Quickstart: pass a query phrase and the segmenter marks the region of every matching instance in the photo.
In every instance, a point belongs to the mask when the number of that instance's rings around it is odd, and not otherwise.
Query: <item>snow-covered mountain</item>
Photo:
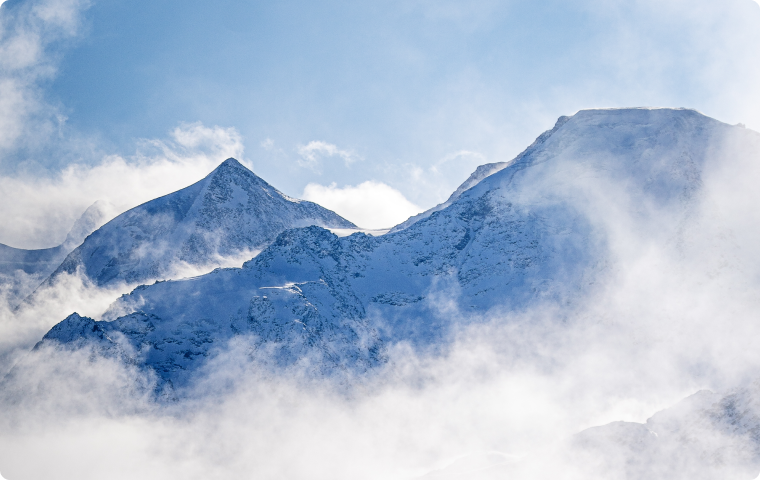
[[[243,268],[221,269],[200,277],[141,286],[115,303],[104,322],[73,315],[54,327],[42,340],[75,346],[89,344],[155,370],[162,379],[181,385],[232,338],[251,337],[258,354],[281,366],[305,362],[315,371],[326,373],[344,369],[363,371],[383,361],[383,346],[402,340],[425,346],[445,340],[451,326],[495,312],[513,312],[541,302],[569,306],[614,268],[610,231],[604,223],[610,216],[627,215],[646,236],[677,245],[683,224],[701,194],[703,169],[715,153],[715,146],[733,134],[740,141],[757,142],[758,134],[713,120],[692,110],[654,109],[586,110],[563,118],[516,159],[453,198],[448,205],[382,237],[373,237],[360,233],[341,238],[318,226],[289,229]],[[197,263],[207,261],[209,254],[262,244],[240,234],[237,194],[227,178],[252,178],[237,162],[229,161],[208,178],[185,191],[155,201],[119,217],[91,237],[67,259],[67,265],[84,265],[88,275],[102,285],[119,278],[130,281],[161,276],[153,260],[167,257],[139,250],[145,229],[129,230],[133,218],[142,220],[152,212],[169,212],[155,215],[168,228],[155,230],[153,245],[181,245],[170,258]],[[208,237],[206,224],[184,228],[182,212],[203,208],[194,199],[211,197],[212,212],[229,212]],[[112,223],[132,232],[129,237],[108,231]],[[93,252],[113,251],[96,262],[87,263]],[[219,213],[201,217],[218,219]]]
[[[97,201],[87,209],[74,224],[62,244],[51,248],[30,250],[14,248],[0,243],[0,293],[10,304],[14,304],[30,293],[46,278],[53,273],[70,252],[82,243],[87,236],[101,226],[113,216],[113,207],[105,201]]]
[[[226,160],[205,178],[191,186],[136,207],[120,215],[90,235],[81,245],[68,255],[60,266],[52,275],[48,283],[54,283],[57,276],[67,273],[81,272],[97,286],[112,286],[116,284],[134,285],[143,282],[181,277],[183,272],[215,268],[226,258],[251,258],[285,229],[313,225],[335,228],[356,228],[353,224],[334,213],[313,203],[291,198],[278,191],[234,159]]]

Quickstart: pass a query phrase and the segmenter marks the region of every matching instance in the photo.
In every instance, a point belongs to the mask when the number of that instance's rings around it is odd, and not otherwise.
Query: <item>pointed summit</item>
[[[257,175],[244,165],[234,158],[230,157],[222,162],[201,181],[208,180],[220,175],[224,177],[242,175],[254,178],[261,179]]]
[[[235,185],[246,190],[249,196],[257,197],[261,197],[262,193],[272,198],[280,198],[290,202],[294,200],[280,192],[244,165],[234,158],[230,157],[221,163],[199,183],[207,182],[204,188],[208,191],[209,189],[218,191],[227,189],[231,185]],[[258,188],[250,189],[254,184]],[[226,195],[222,192],[219,194],[223,197]],[[265,201],[263,197],[258,200]]]
[[[229,157],[221,163],[219,167],[228,166],[226,167],[233,166],[242,166],[242,164],[237,160],[233,157]]]
[[[208,176],[212,176],[221,173],[235,171],[243,171],[249,174],[256,176],[253,172],[242,164],[236,159],[232,157],[225,160],[218,165]]]
[[[240,262],[253,256],[276,238],[279,233],[290,228],[314,225],[330,228],[356,228],[353,224],[333,212],[313,203],[290,198],[277,190],[233,158],[228,158],[202,180],[186,188],[143,204],[120,215],[96,231],[78,248],[69,255],[51,277],[50,283],[59,275],[83,270],[89,280],[100,286],[124,283],[128,285],[181,276],[190,269],[210,270],[240,257]]]

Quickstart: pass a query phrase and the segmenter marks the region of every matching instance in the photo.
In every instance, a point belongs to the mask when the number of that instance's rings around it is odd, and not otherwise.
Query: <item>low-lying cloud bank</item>
[[[591,426],[621,419],[639,421],[726,374],[732,377],[758,362],[751,350],[754,332],[730,331],[747,318],[742,314],[720,319],[729,332],[716,328],[706,331],[722,308],[711,299],[694,311],[679,312],[689,324],[655,328],[673,313],[659,298],[653,302],[649,287],[627,293],[622,301],[607,299],[599,309],[584,309],[571,316],[549,308],[516,315],[497,314],[461,331],[453,344],[437,354],[420,353],[403,344],[391,349],[389,366],[365,379],[353,379],[351,388],[329,381],[300,378],[297,370],[275,375],[257,363],[247,338],[236,339],[208,365],[204,376],[179,404],[153,402],[154,377],[88,351],[64,352],[45,349],[19,365],[3,388],[0,439],[0,463],[7,478],[151,478],[181,475],[187,478],[317,478],[412,478],[446,466],[463,454],[496,451],[517,465],[539,456],[550,472],[567,471],[558,456],[544,457],[541,448]],[[692,372],[707,358],[717,358],[710,372]],[[577,478],[616,478],[608,475],[590,476],[581,468]],[[661,293],[667,297],[681,286]],[[645,314],[648,321],[634,325]]]

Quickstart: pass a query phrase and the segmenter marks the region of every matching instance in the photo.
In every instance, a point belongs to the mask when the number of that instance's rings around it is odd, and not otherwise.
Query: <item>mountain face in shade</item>
[[[97,286],[109,286],[117,284],[134,285],[143,282],[182,276],[182,272],[215,267],[225,258],[249,258],[275,239],[278,234],[288,228],[316,225],[332,228],[356,228],[353,224],[334,213],[313,203],[290,198],[278,191],[234,159],[229,158],[203,180],[186,188],[136,207],[120,215],[90,235],[81,246],[70,253],[51,277],[52,283],[58,275],[80,271]]]
[[[46,278],[56,270],[69,253],[79,246],[86,237],[113,216],[113,207],[105,202],[99,201],[91,205],[74,224],[63,243],[58,246],[50,248],[30,250],[14,248],[0,243],[0,295],[13,305],[30,293]]]
[[[457,195],[447,206],[380,238],[358,233],[341,238],[318,226],[285,230],[260,254],[239,268],[217,270],[199,277],[139,287],[113,304],[105,322],[72,315],[53,329],[42,340],[74,346],[88,344],[156,371],[161,379],[181,385],[190,380],[196,370],[236,337],[253,338],[253,348],[279,366],[307,362],[318,375],[341,370],[363,371],[383,362],[385,346],[404,340],[420,346],[445,343],[451,327],[492,315],[503,315],[544,303],[569,308],[615,270],[614,233],[605,222],[622,218],[649,241],[682,247],[685,228],[702,194],[702,171],[717,153],[716,146],[729,140],[758,150],[760,135],[742,128],[729,126],[690,110],[653,109],[585,110],[563,119],[516,159]],[[267,235],[242,234],[232,228],[241,217],[272,220],[274,208],[262,211],[250,198],[262,195],[277,199],[276,205],[318,207],[284,198],[234,161],[228,161],[201,183],[123,214],[97,232],[66,260],[70,265],[84,265],[89,276],[99,283],[161,276],[152,258],[168,258],[138,247],[147,244],[177,260],[202,264],[213,254],[261,245]],[[325,221],[346,222],[336,216],[326,216]]]

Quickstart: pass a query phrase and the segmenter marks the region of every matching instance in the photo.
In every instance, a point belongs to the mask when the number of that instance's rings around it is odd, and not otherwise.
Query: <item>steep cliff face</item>
[[[228,159],[201,181],[184,189],[138,206],[117,217],[96,231],[79,247],[69,255],[51,277],[52,282],[59,274],[80,271],[99,287],[121,283],[131,285],[143,282],[180,276],[183,269],[216,267],[222,258],[252,256],[273,240],[282,231],[288,228],[312,225],[339,228],[354,228],[354,225],[336,214],[313,203],[290,198],[273,188],[234,159]]]
[[[318,226],[286,230],[243,268],[221,269],[199,277],[139,287],[113,304],[106,321],[87,334],[129,353],[131,360],[156,370],[162,378],[181,384],[235,336],[246,335],[279,366],[308,362],[312,370],[326,375],[337,368],[363,371],[383,362],[383,346],[404,340],[422,346],[444,343],[452,327],[495,313],[508,313],[545,303],[568,307],[596,287],[615,266],[615,229],[609,225],[620,220],[649,241],[679,245],[682,227],[702,195],[702,171],[714,152],[714,146],[736,129],[689,110],[628,109],[583,111],[562,120],[515,160],[458,194],[448,206],[380,238],[358,233],[341,238]],[[119,236],[104,227],[68,259],[81,262],[92,279],[103,284],[119,279],[129,281],[160,276],[166,258],[198,264],[209,260],[209,255],[260,245],[275,231],[254,232],[252,218],[274,219],[275,206],[265,211],[246,201],[261,191],[276,195],[262,186],[237,189],[239,175],[251,178],[238,164],[229,161],[209,178],[183,191],[142,206],[112,222],[130,234]],[[73,342],[67,323],[78,332],[81,319],[71,316],[48,334],[44,341]],[[166,255],[139,249],[145,245],[167,245]],[[290,223],[315,223],[313,217],[289,215]],[[278,204],[301,205],[282,197]],[[328,216],[322,221],[340,221]]]

